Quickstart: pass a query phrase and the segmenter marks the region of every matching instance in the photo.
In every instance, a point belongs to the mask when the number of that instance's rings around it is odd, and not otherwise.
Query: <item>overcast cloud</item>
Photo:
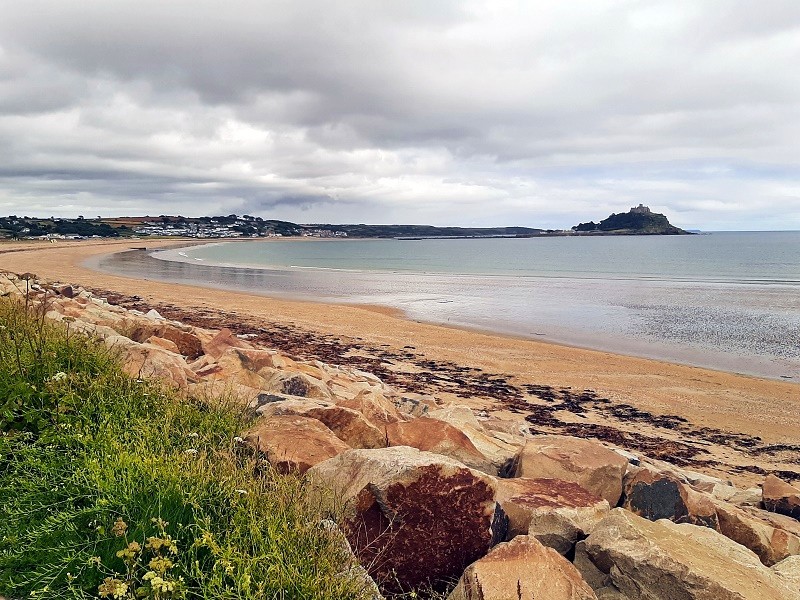
[[[48,216],[159,214],[248,214],[306,222],[349,222],[568,227],[582,220],[597,220],[642,201],[687,229],[800,229],[800,4],[797,0],[509,1],[248,1],[160,0],[0,1],[0,213]]]

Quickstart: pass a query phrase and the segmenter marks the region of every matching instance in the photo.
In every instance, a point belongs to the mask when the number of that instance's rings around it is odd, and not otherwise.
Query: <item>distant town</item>
[[[303,225],[277,220],[269,220],[248,215],[233,215],[191,218],[182,216],[134,217],[104,218],[88,218],[81,216],[74,219],[52,217],[48,218],[37,218],[13,215],[0,218],[0,238],[58,240],[118,237],[180,237],[203,238],[280,237],[347,237],[347,232],[330,227],[324,228]]]
[[[300,224],[248,215],[190,217],[165,215],[136,217],[90,218],[79,216],[74,219],[52,217],[46,218],[13,215],[0,218],[0,239],[36,239],[48,241],[105,238],[173,237],[210,239],[302,237],[329,238],[387,238],[404,239],[449,238],[527,237],[578,235],[584,236],[603,235],[672,235],[688,233],[671,225],[664,215],[651,212],[649,208],[640,204],[626,213],[613,214],[598,223],[591,222],[581,223],[567,230],[558,230],[523,227],[497,227],[483,228],[439,227],[419,225]]]

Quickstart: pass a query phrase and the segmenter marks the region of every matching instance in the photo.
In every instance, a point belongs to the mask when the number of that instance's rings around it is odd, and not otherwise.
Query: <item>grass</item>
[[[132,379],[123,373],[117,360],[98,342],[45,321],[41,309],[0,298],[0,594],[9,598],[77,598],[352,599],[364,596],[363,583],[343,573],[347,559],[336,539],[318,525],[323,514],[301,478],[279,475],[263,466],[235,438],[245,425],[239,412],[229,407],[192,403],[153,382]]]

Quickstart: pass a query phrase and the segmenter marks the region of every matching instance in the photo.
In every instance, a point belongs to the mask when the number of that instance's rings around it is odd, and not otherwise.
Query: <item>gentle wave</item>
[[[186,259],[192,258],[196,261],[203,261],[206,265],[260,271],[276,271],[339,272],[361,274],[392,275],[413,275],[427,277],[438,277],[507,279],[511,278],[530,279],[621,281],[636,281],[719,284],[724,285],[767,285],[800,286],[800,279],[741,278],[729,277],[725,278],[715,277],[681,277],[662,274],[642,274],[636,275],[571,273],[551,274],[547,273],[511,272],[486,273],[472,272],[393,270],[346,268],[331,267],[316,265],[272,264],[256,265],[249,263],[220,262],[198,257],[189,257],[185,252],[175,252],[179,256]],[[173,251],[158,251],[151,253],[152,257],[160,260],[178,262],[188,262],[171,256]]]
[[[673,273],[654,274],[586,273],[533,274],[517,275],[395,271],[343,268],[287,260],[285,265],[213,264],[206,247],[192,247],[183,258],[176,252],[155,254],[161,260],[154,260],[145,252],[131,251],[109,258],[100,268],[131,276],[245,291],[262,295],[334,302],[379,304],[404,310],[412,319],[480,329],[610,351],[638,355],[763,376],[800,379],[800,278],[771,272],[769,277],[755,277],[753,270],[739,277],[712,275],[680,277]],[[327,247],[339,245],[328,241]]]

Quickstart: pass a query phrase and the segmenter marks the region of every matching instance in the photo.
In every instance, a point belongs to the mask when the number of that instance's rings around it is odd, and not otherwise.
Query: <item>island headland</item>
[[[646,206],[641,204],[632,208],[626,213],[612,214],[598,223],[591,221],[578,224],[572,228],[575,233],[595,235],[691,235],[691,233],[670,224],[666,216],[658,213],[654,213]]]

